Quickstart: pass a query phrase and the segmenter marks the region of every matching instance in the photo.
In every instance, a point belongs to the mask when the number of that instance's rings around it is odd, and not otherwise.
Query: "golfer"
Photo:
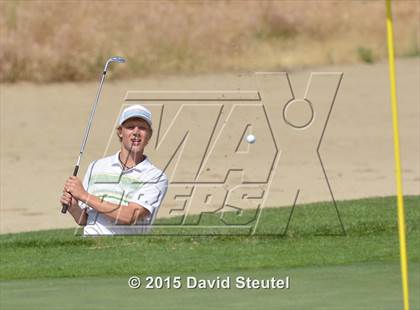
[[[84,226],[84,235],[99,235],[136,234],[147,233],[150,229],[158,210],[167,190],[168,181],[166,175],[152,164],[143,152],[152,135],[152,115],[148,109],[140,105],[133,105],[124,109],[120,116],[117,130],[117,134],[121,144],[121,150],[114,155],[94,161],[88,167],[83,183],[77,177],[71,176],[66,180],[60,202],[69,205],[68,211],[73,217],[77,224]]]

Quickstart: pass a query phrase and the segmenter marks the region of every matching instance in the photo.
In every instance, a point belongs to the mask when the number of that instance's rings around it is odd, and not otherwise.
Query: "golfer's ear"
[[[120,138],[122,138],[122,135],[121,130],[122,130],[121,126],[120,126],[116,128],[117,136]]]

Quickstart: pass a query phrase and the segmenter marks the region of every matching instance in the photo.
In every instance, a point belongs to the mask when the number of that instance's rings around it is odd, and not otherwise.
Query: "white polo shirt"
[[[88,208],[87,214],[88,214],[87,224],[84,228],[84,235],[114,235],[141,234],[149,232],[154,221],[161,203],[167,191],[168,181],[166,175],[149,161],[147,157],[135,167],[124,170],[119,158],[119,151],[117,154],[92,162],[88,167],[83,183],[85,190],[91,194],[105,201],[125,207],[130,202],[136,203],[144,207],[150,212],[150,216],[142,219],[132,225],[122,225],[118,224],[84,203],[80,203],[81,208]]]

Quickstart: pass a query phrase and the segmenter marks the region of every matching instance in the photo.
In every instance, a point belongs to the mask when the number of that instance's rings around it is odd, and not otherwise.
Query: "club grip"
[[[79,167],[80,166],[76,165],[73,172],[73,176],[77,176],[79,168]]]
[[[62,204],[61,214],[62,212],[63,214],[67,213],[67,211],[69,207],[70,206],[66,204]]]
[[[67,211],[69,207],[70,206],[66,204],[62,204],[61,214],[62,212],[63,214],[67,213]],[[73,176],[77,176],[79,168],[79,167],[80,166],[76,165],[73,172]]]

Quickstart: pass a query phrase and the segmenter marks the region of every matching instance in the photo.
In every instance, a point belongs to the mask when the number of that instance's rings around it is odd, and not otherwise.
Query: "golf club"
[[[121,57],[116,56],[108,59],[103,70],[98,90],[96,96],[89,118],[88,123],[85,130],[84,135],[80,149],[79,155],[73,172],[73,176],[77,176],[81,159],[83,154],[90,130],[93,119],[99,99],[102,88],[108,68],[110,64],[114,62],[119,63],[124,63],[125,59]],[[64,215],[67,211],[69,206],[67,204],[63,204],[61,211]]]

